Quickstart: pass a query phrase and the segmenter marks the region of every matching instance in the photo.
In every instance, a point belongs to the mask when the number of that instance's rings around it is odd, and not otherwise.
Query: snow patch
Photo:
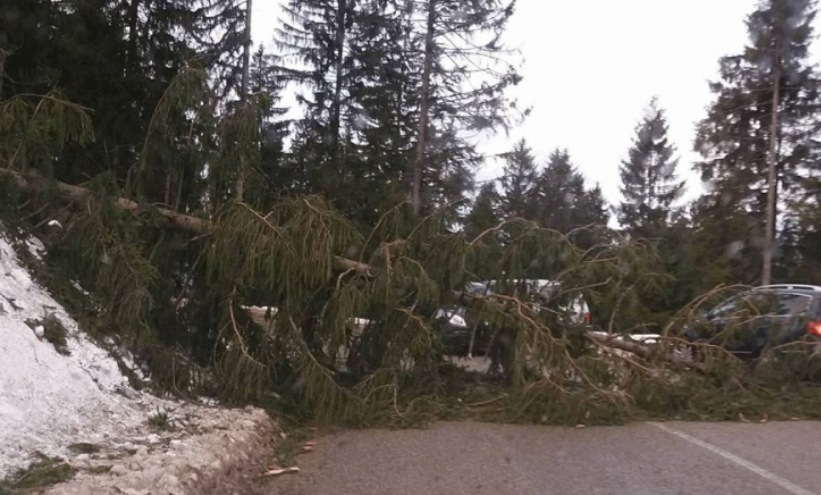
[[[39,452],[51,456],[65,456],[69,445],[77,443],[108,443],[128,431],[143,424],[152,405],[160,403],[160,399],[133,391],[112,357],[80,332],[76,323],[45,289],[36,284],[23,267],[12,246],[5,238],[0,237],[0,364],[0,479],[33,462],[32,453]],[[67,331],[67,356],[60,354],[45,338],[42,325],[29,326],[26,322],[42,320],[49,315],[57,319]],[[43,245],[32,241],[28,247],[33,252],[43,252]]]
[[[61,305],[30,277],[9,241],[0,233],[0,398],[0,480],[37,461],[36,453],[62,458],[77,471],[73,479],[50,488],[47,494],[82,495],[89,493],[221,493],[244,492],[253,475],[264,468],[278,430],[277,423],[259,408],[224,409],[212,399],[203,397],[193,404],[163,399],[132,389],[113,356],[87,338]],[[66,329],[66,353],[61,354],[48,339],[48,325],[37,322],[54,318]],[[46,252],[41,242],[32,241],[25,246],[36,257]],[[120,357],[121,362],[142,377],[143,373],[128,354]],[[78,444],[92,445],[95,449],[91,454],[77,449]],[[115,348],[115,339],[105,338],[105,344]],[[148,419],[159,414],[152,423]]]

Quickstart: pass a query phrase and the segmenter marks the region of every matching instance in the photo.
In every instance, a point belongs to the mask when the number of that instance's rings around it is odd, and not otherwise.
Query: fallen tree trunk
[[[650,346],[636,342],[633,342],[623,339],[621,335],[602,335],[596,332],[589,331],[584,334],[590,339],[598,344],[631,353],[645,360],[649,360],[652,357],[653,351]],[[681,357],[674,354],[669,354],[661,357],[675,366],[699,370],[703,369],[700,363],[689,361]]]
[[[160,207],[152,207],[152,209],[167,221],[170,226],[197,235],[206,235],[213,231],[214,225],[212,221]],[[55,181],[54,186],[66,202],[80,202],[87,201],[93,198],[93,194],[89,189],[61,182]],[[43,190],[45,186],[41,184],[41,179],[27,176],[7,169],[0,169],[4,173],[13,177],[19,187],[26,192],[35,193]],[[335,268],[342,271],[353,271],[368,276],[373,276],[373,269],[367,264],[340,257],[334,257]],[[145,207],[130,199],[119,197],[113,201],[114,206],[124,211],[135,212]]]
[[[197,235],[206,235],[213,231],[214,227],[213,221],[159,207],[150,207],[167,221],[170,226]],[[646,345],[598,335],[592,332],[586,332],[587,337],[598,343],[635,354],[643,359],[648,359],[653,351]],[[93,198],[93,192],[86,188],[57,181],[53,184],[64,200],[70,202],[79,202],[88,201]],[[334,267],[340,271],[354,271],[362,275],[370,277],[374,276],[375,270],[368,264],[341,257],[334,256]],[[22,174],[6,169],[0,169],[0,171],[13,177],[19,187],[26,192],[34,193],[42,191],[45,187],[39,177],[28,177]],[[125,211],[136,212],[146,207],[130,199],[119,197],[113,201],[114,206]],[[698,363],[688,362],[677,356],[666,356],[673,365],[699,369]],[[453,296],[461,302],[476,296],[462,292],[454,291]],[[252,318],[261,319],[261,308],[256,308],[248,312]]]

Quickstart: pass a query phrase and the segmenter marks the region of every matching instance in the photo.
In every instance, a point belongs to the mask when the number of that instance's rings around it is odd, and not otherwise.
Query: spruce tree
[[[537,205],[538,211],[538,221],[544,226],[564,233],[568,232],[577,225],[574,212],[575,205],[582,200],[585,193],[584,178],[572,163],[568,150],[556,148],[549,156],[547,164],[538,179]]]
[[[481,160],[474,148],[464,137],[466,132],[477,134],[509,126],[516,105],[505,93],[508,87],[518,84],[521,79],[511,58],[516,52],[505,47],[501,40],[514,9],[514,3],[500,0],[481,0],[470,2],[459,0],[425,0],[417,7],[413,1],[406,0],[407,16],[418,14],[420,21],[413,30],[422,51],[421,64],[416,69],[421,76],[417,90],[418,112],[415,155],[410,172],[410,199],[415,212],[424,212],[426,206],[433,207],[442,200],[441,187],[443,182],[449,183],[451,193],[465,193],[452,186],[469,186],[470,176]]]
[[[765,283],[769,282],[769,262],[774,251],[770,242],[776,235],[776,225],[783,224],[786,203],[800,192],[801,179],[812,169],[817,168],[819,149],[817,137],[821,123],[818,117],[821,100],[818,77],[808,62],[809,47],[813,36],[814,2],[810,0],[765,0],[747,19],[749,42],[743,54],[724,57],[719,61],[721,80],[709,85],[716,98],[706,117],[698,126],[695,148],[704,159],[695,165],[709,185],[714,205],[731,203],[752,220],[751,238],[738,239],[753,250],[763,262],[754,271],[755,278]]]
[[[474,238],[482,233],[499,225],[501,220],[499,215],[500,207],[502,200],[496,188],[495,181],[491,181],[484,184],[480,189],[465,220],[465,231],[469,239]]]
[[[284,62],[283,75],[300,89],[298,100],[305,109],[305,117],[301,123],[304,138],[314,150],[308,160],[315,160],[332,183],[339,179],[339,165],[343,127],[342,121],[351,81],[352,61],[348,47],[350,30],[354,21],[356,0],[290,0],[283,8],[288,19],[282,19],[276,31],[276,45]]]
[[[335,207],[366,225],[374,225],[386,211],[407,197],[407,176],[415,131],[416,111],[415,94],[418,78],[415,74],[419,50],[415,47],[411,24],[402,1],[381,2],[293,0],[286,7],[287,18],[277,30],[282,76],[300,91],[298,98],[305,111],[304,117],[297,122],[288,168],[300,178],[294,185],[302,192],[318,193],[334,203]]]
[[[574,214],[575,224],[579,226],[595,225],[601,227],[606,226],[610,220],[609,205],[598,182],[594,187],[585,190],[583,194],[576,199],[574,206]]]
[[[505,164],[501,180],[502,194],[500,209],[503,215],[508,218],[513,217],[518,217],[529,220],[535,220],[537,215],[536,206],[537,183],[538,173],[534,155],[524,139],[516,143],[512,150],[502,155]]]
[[[679,181],[676,174],[677,158],[673,158],[675,150],[668,140],[668,126],[663,109],[659,108],[657,99],[653,97],[645,115],[636,127],[633,145],[628,153],[629,158],[621,163],[619,168],[622,183],[620,190],[624,199],[618,207],[618,219],[622,227],[630,234],[641,237],[648,237],[658,233],[660,229],[668,224],[673,203],[680,197],[684,190],[684,181]]]

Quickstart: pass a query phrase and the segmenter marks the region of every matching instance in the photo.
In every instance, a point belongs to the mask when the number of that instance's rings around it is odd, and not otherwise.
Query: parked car
[[[473,354],[483,355],[488,353],[495,339],[499,334],[499,328],[487,321],[470,319],[467,306],[459,304],[438,309],[434,316],[439,325],[439,335],[447,353],[451,355],[464,356],[469,353],[473,336]],[[525,279],[521,280],[492,280],[468,283],[464,290],[468,295],[485,296],[495,294],[509,295],[529,304],[531,308],[537,311],[552,298],[560,287],[558,283],[542,279]],[[576,294],[570,297],[569,303],[553,308],[559,311],[569,324],[586,325],[590,324],[590,311],[587,303],[581,294]]]
[[[821,342],[821,286],[793,284],[781,284],[757,287],[728,298],[703,315],[704,321],[685,330],[682,335],[689,342],[705,342],[719,345],[743,360],[757,359],[768,346],[774,347],[807,338]]]

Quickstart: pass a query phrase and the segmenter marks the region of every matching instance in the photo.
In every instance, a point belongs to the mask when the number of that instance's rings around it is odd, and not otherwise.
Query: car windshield
[[[778,316],[795,316],[806,312],[811,301],[811,297],[804,294],[767,292],[755,292],[733,297],[716,307],[710,314],[710,318],[721,318],[742,310],[753,310],[767,315]]]

